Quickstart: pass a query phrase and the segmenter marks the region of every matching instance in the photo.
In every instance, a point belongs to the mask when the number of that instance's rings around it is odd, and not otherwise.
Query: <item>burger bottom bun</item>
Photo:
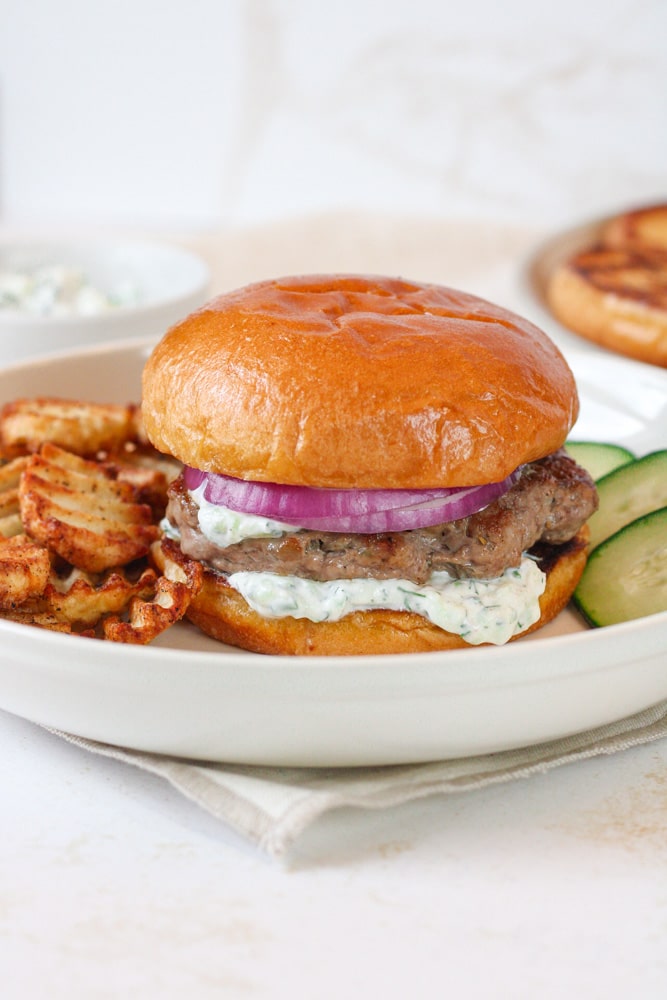
[[[667,368],[667,253],[639,253],[632,251],[598,248],[583,252],[554,270],[547,289],[547,301],[554,315],[567,327],[592,342],[636,360]]]
[[[602,226],[600,237],[602,244],[607,247],[645,249],[667,250],[667,204],[659,203],[621,213],[612,217]]]
[[[202,588],[191,603],[187,613],[188,619],[205,633],[224,643],[258,653],[280,655],[334,656],[428,652],[471,647],[460,636],[440,629],[416,613],[382,610],[355,612],[339,620],[316,623],[309,620],[289,617],[271,619],[260,616],[246,603],[245,599],[218,574],[204,570]],[[582,574],[587,559],[588,529],[585,525],[573,540],[562,546],[543,546],[538,553],[541,567],[547,574],[546,588],[540,600],[541,616],[535,624],[514,638],[520,638],[540,628],[556,617],[567,604]],[[168,551],[156,545],[152,555],[162,571],[169,560]]]

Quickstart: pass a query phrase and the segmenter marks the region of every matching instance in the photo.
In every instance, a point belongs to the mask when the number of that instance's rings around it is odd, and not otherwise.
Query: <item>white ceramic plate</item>
[[[241,763],[328,766],[406,763],[496,751],[553,739],[629,715],[667,697],[667,613],[605,629],[587,630],[570,609],[536,636],[505,646],[409,656],[325,658],[279,658],[243,653],[213,642],[186,625],[173,628],[150,647],[121,646],[0,622],[0,707],[34,721],[108,743],[188,757]],[[582,391],[582,413],[574,436],[618,441],[641,453],[664,446],[667,426],[667,372],[611,357],[571,356],[570,360]],[[140,373],[149,348],[145,342],[129,342],[0,370],[0,403],[21,395],[49,394],[121,402],[139,399]]]

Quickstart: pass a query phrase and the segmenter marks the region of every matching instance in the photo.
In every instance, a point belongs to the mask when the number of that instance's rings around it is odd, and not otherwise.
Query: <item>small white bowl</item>
[[[123,303],[89,315],[74,312],[42,315],[16,308],[0,308],[0,366],[33,356],[56,353],[74,347],[133,337],[159,337],[172,325],[203,304],[209,292],[210,274],[207,264],[196,255],[180,247],[148,241],[106,242],[58,242],[17,240],[0,242],[0,274],[11,272],[31,274],[45,267],[56,267],[79,273],[93,290],[108,295],[123,295],[132,290],[131,300],[122,299]]]

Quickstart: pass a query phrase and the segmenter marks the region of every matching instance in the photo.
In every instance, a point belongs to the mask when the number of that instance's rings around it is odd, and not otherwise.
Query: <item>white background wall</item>
[[[6,225],[135,224],[185,229],[242,226],[332,210],[365,211],[434,218],[467,217],[567,223],[627,204],[667,197],[667,2],[663,0],[561,0],[548,4],[533,0],[337,0],[325,4],[312,0],[114,0],[0,0],[0,222]]]

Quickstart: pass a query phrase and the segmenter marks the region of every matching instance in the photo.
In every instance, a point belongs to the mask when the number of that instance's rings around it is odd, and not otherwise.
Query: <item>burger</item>
[[[169,330],[150,355],[143,374],[143,419],[152,445],[183,463],[183,473],[173,482],[156,559],[161,565],[183,557],[203,564],[203,584],[189,607],[188,618],[206,633],[227,644],[262,653],[325,655],[405,653],[509,642],[546,624],[567,604],[586,562],[586,521],[598,505],[593,481],[562,449],[579,409],[574,377],[557,347],[530,322],[475,296],[433,284],[376,276],[336,274],[288,277],[256,283],[218,297]]]

